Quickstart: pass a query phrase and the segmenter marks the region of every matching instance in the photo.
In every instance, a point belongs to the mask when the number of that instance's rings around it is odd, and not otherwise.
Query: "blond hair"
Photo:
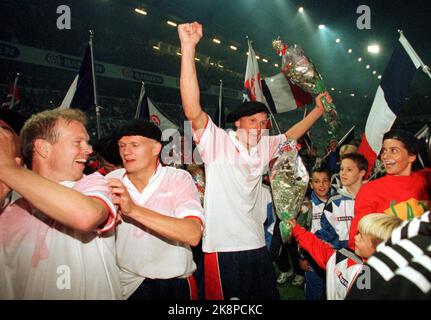
[[[67,124],[73,121],[81,122],[84,126],[88,123],[85,115],[81,110],[75,109],[63,109],[57,108],[52,110],[48,110],[32,115],[25,123],[20,133],[21,141],[21,151],[24,162],[28,168],[31,168],[34,148],[34,143],[36,139],[43,139],[54,145],[58,138],[57,126],[60,120],[64,120]]]
[[[365,234],[371,236],[373,244],[376,247],[379,243],[388,239],[394,229],[401,225],[402,220],[396,217],[387,214],[377,213],[373,213],[365,216],[359,221],[358,229],[361,234]]]
[[[355,145],[347,144],[340,147],[339,154],[342,159],[346,154],[355,153],[356,153],[358,149]]]

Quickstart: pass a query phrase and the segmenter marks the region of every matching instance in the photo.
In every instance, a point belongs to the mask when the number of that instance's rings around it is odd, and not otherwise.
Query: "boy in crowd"
[[[344,248],[338,251],[334,250],[331,246],[320,239],[297,224],[295,219],[287,221],[292,226],[293,232],[293,237],[298,241],[299,245],[309,252],[318,265],[326,271],[326,280],[327,296],[328,300],[340,300],[344,299],[351,285],[360,274],[365,260],[372,256],[376,250],[377,245],[390,237],[392,231],[400,225],[402,221],[396,217],[379,214],[370,214],[363,218],[359,223],[359,234],[355,236],[355,253]]]
[[[368,300],[431,300],[431,231],[431,212],[427,211],[420,217],[418,217],[409,222],[405,221],[396,229],[392,233],[389,239],[377,247],[377,251],[367,262],[365,266],[369,268],[368,279],[368,285],[365,289],[363,285],[352,284],[351,289],[348,293],[346,299],[351,300],[361,299]],[[356,283],[362,283],[361,279],[357,278]]]
[[[366,159],[363,155],[355,153],[345,154],[341,162],[340,173],[341,180],[343,187],[330,197],[326,204],[320,221],[321,229],[315,232],[316,236],[332,245],[334,249],[346,248],[348,244],[348,240],[351,222],[355,214],[354,210],[355,198],[363,183],[363,179],[368,169],[368,163]]]
[[[311,176],[310,187],[312,190],[310,198],[311,198],[311,223],[310,232],[314,234],[321,229],[320,221],[325,205],[325,204],[329,197],[330,185],[330,174],[328,170],[323,168],[317,168],[312,171]],[[305,298],[308,300],[320,300],[324,299],[325,291],[325,273],[314,261],[307,253],[301,250],[300,261],[301,268],[305,271]]]

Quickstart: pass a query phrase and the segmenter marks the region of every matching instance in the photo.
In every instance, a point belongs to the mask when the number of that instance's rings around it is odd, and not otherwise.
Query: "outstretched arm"
[[[319,266],[323,269],[326,270],[327,263],[332,255],[335,251],[331,247],[331,246],[318,238],[314,234],[310,232],[305,230],[304,228],[297,224],[295,219],[285,221],[290,224],[292,228],[292,233],[293,237],[297,240],[298,244],[308,252]]]
[[[200,94],[195,63],[195,57],[196,47],[203,35],[202,25],[196,22],[191,23],[181,24],[178,27],[178,32],[181,43],[181,63],[180,86],[180,90],[185,117],[192,122],[192,126],[194,130],[204,129],[207,120],[206,115],[202,110],[200,103]]]
[[[285,132],[286,139],[290,139],[297,140],[303,136],[312,126],[323,114],[325,111],[321,99],[324,95],[328,102],[332,102],[332,98],[327,91],[318,95],[315,100],[316,104],[315,108],[302,120]]]

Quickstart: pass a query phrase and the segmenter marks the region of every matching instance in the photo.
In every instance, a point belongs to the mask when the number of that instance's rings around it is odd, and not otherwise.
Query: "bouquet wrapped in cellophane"
[[[303,90],[312,94],[318,94],[323,93],[326,89],[322,77],[314,65],[306,56],[302,48],[297,45],[289,46],[285,44],[279,39],[273,41],[273,46],[277,51],[278,55],[282,56],[282,71],[291,82],[299,86]],[[322,102],[326,111],[323,117],[325,122],[328,126],[328,132],[331,137],[337,137],[340,125],[340,121],[334,104],[327,101],[325,97],[322,97]]]
[[[287,140],[279,146],[279,151],[277,157],[271,163],[269,172],[269,176],[272,192],[273,202],[277,216],[280,220],[280,232],[283,243],[287,242],[291,235],[291,226],[285,221],[295,218],[299,212],[307,189],[309,178],[306,168],[298,154],[299,145],[293,140]]]

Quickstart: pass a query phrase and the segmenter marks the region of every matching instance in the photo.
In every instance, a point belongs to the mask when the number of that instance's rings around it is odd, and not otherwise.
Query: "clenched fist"
[[[203,30],[202,25],[197,22],[192,22],[194,23],[187,23],[178,25],[178,32],[181,43],[182,46],[187,45],[191,45],[196,46],[202,37],[203,35]]]

